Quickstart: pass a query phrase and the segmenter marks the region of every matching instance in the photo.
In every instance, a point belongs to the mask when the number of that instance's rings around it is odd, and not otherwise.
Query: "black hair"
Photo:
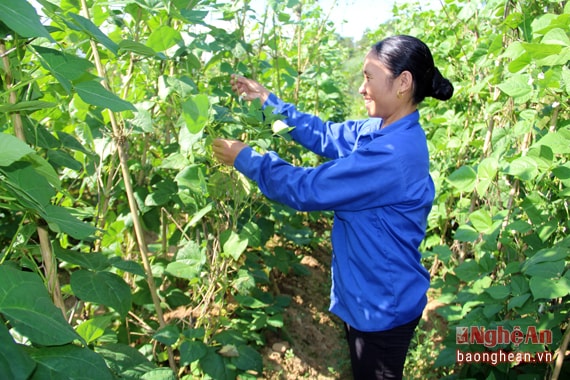
[[[442,100],[448,100],[453,94],[454,89],[450,81],[442,76],[441,72],[435,67],[432,55],[426,44],[417,38],[405,35],[397,35],[385,39],[377,43],[373,47],[377,54],[378,59],[391,71],[394,77],[399,76],[403,71],[408,71],[412,74],[414,87],[413,100],[414,104],[420,104],[427,96]]]

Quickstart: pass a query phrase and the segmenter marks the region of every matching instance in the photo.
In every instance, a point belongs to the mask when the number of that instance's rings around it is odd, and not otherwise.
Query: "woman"
[[[317,117],[297,111],[295,107],[282,101],[257,82],[243,77],[232,76],[232,88],[247,100],[259,98],[265,107],[273,105],[275,112],[285,116],[284,122],[294,128],[290,133],[293,139],[312,151],[332,160],[313,168],[296,167],[284,161],[274,152],[260,154],[241,141],[218,139],[213,142],[214,155],[222,163],[233,166],[256,183],[267,197],[301,211],[334,210],[331,305],[329,310],[345,321],[354,379],[401,379],[409,344],[427,301],[426,292],[429,287],[429,274],[421,264],[418,248],[425,235],[427,220],[434,197],[434,185],[429,173],[429,157],[425,134],[419,122],[418,104],[428,96],[445,101],[453,95],[453,87],[434,65],[430,49],[421,41],[411,36],[393,36],[376,43],[365,58],[363,68],[364,81],[359,90],[364,99],[369,119],[339,123],[324,122]]]

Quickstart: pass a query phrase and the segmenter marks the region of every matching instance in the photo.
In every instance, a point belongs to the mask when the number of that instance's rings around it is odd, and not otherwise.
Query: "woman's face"
[[[365,104],[369,117],[380,117],[384,119],[388,119],[395,112],[398,107],[399,102],[397,96],[396,86],[394,86],[394,79],[390,71],[377,57],[376,53],[374,49],[369,52],[365,58],[363,68],[364,81],[360,87],[359,92],[364,98]]]

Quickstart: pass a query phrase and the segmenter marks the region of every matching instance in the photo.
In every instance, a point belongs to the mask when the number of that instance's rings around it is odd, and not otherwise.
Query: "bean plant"
[[[424,262],[432,274],[431,297],[441,305],[422,326],[437,326],[444,339],[433,353],[433,342],[417,347],[413,354],[439,378],[478,378],[482,379],[563,378],[563,363],[570,337],[568,325],[570,305],[570,241],[569,237],[570,111],[568,100],[570,88],[570,6],[566,1],[484,1],[445,1],[438,10],[423,10],[417,5],[401,5],[394,8],[395,19],[368,36],[372,41],[392,32],[415,35],[427,43],[433,51],[436,64],[455,86],[455,94],[449,102],[426,101],[420,110],[428,137],[432,162],[431,172],[438,191],[429,219],[428,235],[422,246]],[[456,345],[456,328],[472,326],[508,330],[531,327],[552,331],[552,342],[546,345],[526,343],[501,345],[490,349],[511,352],[550,352],[555,356],[552,363],[476,363],[457,365],[456,350],[479,352],[487,348],[476,344]],[[412,366],[419,361],[411,361],[409,373],[417,373]]]
[[[246,104],[230,90],[230,74],[252,76],[291,100],[325,116],[342,117],[346,109],[339,100],[340,90],[327,74],[340,69],[344,50],[320,7],[312,1],[272,2],[261,16],[251,9],[248,1],[225,2],[184,0],[166,1],[47,1],[1,0],[0,5],[0,46],[2,82],[0,152],[0,321],[0,375],[11,379],[70,378],[211,378],[215,379],[254,378],[264,372],[259,348],[265,344],[265,331],[281,329],[289,298],[270,291],[274,271],[306,273],[295,250],[301,232],[310,239],[312,232],[305,227],[306,218],[266,201],[243,176],[212,161],[211,142],[214,137],[242,138],[259,149],[285,150],[289,139],[271,130],[276,117],[268,110],[261,112],[259,103]],[[306,159],[297,151],[297,161]]]
[[[228,79],[233,74],[250,76],[299,108],[333,120],[366,117],[357,96],[361,59],[373,43],[391,34],[413,34],[428,43],[437,65],[456,87],[450,102],[425,101],[420,109],[430,148],[433,178],[438,188],[422,250],[424,263],[433,276],[429,297],[440,306],[421,323],[406,365],[410,377],[459,378],[564,378],[563,360],[569,343],[570,278],[569,200],[570,107],[570,4],[557,1],[447,0],[435,11],[413,3],[394,5],[394,17],[357,43],[338,36],[320,3],[313,0],[268,1],[263,12],[252,10],[250,1],[178,0],[101,1],[93,0],[0,0],[0,285],[0,377],[15,379],[135,378],[152,379],[252,379],[264,376],[261,348],[266,344],[266,333],[284,328],[283,314],[291,300],[275,291],[277,273],[305,274],[298,252],[321,243],[315,227],[330,228],[329,213],[300,213],[266,200],[246,177],[212,160],[211,141],[215,137],[240,138],[261,151],[274,150],[296,165],[315,165],[321,161],[290,142],[286,131],[274,132],[271,125],[280,118],[232,93]],[[456,326],[531,327],[553,331],[552,343],[497,347],[508,351],[553,352],[553,363],[457,364],[454,355],[458,348],[476,351],[485,347],[456,345]]]

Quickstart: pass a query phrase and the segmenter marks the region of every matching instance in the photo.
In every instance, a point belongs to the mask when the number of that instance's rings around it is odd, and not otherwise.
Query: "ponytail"
[[[448,100],[453,94],[454,89],[450,81],[442,76],[441,72],[435,67],[433,57],[427,45],[415,37],[403,35],[400,35],[387,38],[375,44],[373,48],[375,49],[378,58],[384,65],[390,69],[395,78],[405,71],[409,71],[412,75],[414,84],[413,103],[418,104],[428,96],[441,100]]]

